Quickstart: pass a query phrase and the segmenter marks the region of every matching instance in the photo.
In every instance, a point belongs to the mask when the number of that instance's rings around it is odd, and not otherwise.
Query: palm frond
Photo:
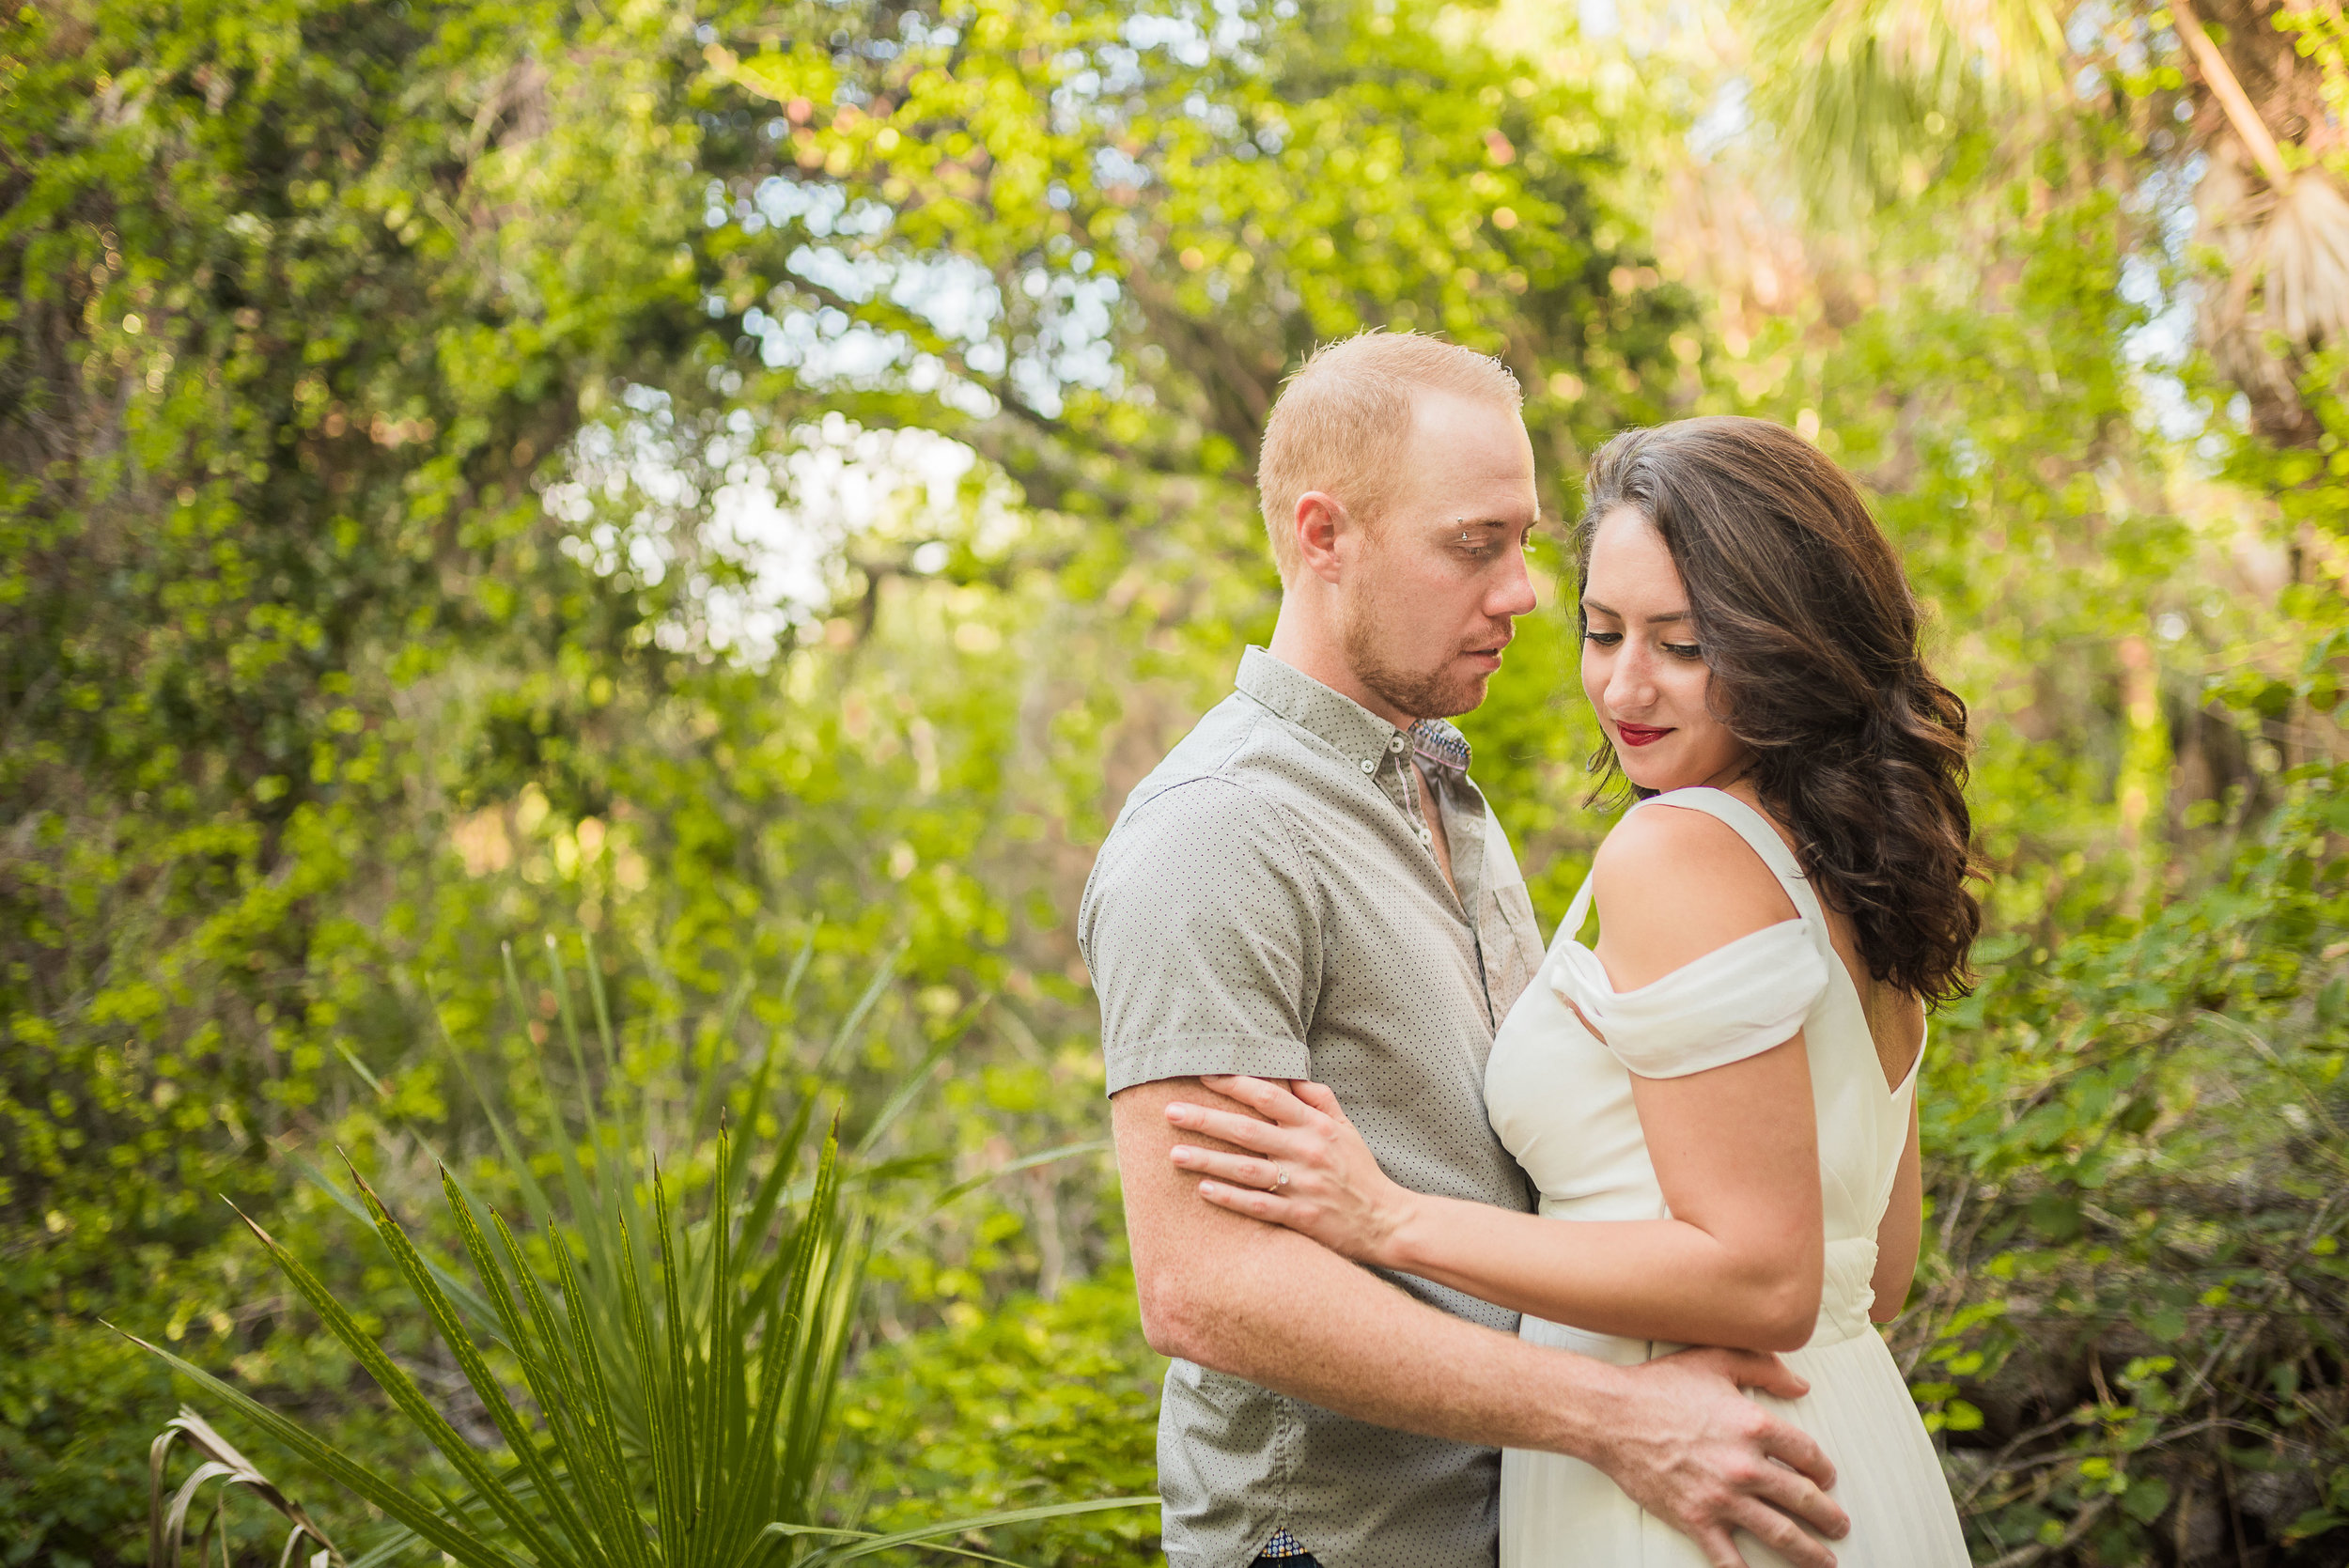
[[[1752,49],[1750,102],[1756,115],[1771,122],[1812,204],[1831,212],[1872,209],[1913,193],[1932,160],[1959,134],[2026,116],[2061,91],[2066,51],[2061,7],[2050,0],[1760,0],[1744,10]]]

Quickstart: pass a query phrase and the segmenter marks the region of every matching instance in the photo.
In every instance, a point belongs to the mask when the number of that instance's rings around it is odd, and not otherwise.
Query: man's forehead
[[[1506,428],[1521,435],[1526,433],[1521,410],[1495,398],[1472,396],[1451,388],[1423,385],[1413,388],[1408,396],[1414,432],[1437,426],[1468,423],[1485,424],[1495,429]]]

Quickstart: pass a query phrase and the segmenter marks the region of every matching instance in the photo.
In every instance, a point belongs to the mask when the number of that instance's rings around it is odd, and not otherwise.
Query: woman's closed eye
[[[1687,661],[1700,661],[1704,658],[1702,644],[1688,644],[1662,643],[1658,644],[1661,650],[1673,658]],[[1586,628],[1583,633],[1584,640],[1597,647],[1613,648],[1622,643],[1624,635],[1621,631]]]

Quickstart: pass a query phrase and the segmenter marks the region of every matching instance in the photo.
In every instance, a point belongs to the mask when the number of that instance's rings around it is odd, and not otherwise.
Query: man
[[[1422,1280],[1375,1275],[1291,1233],[1207,1205],[1170,1161],[1174,1100],[1237,1107],[1200,1083],[1214,1073],[1316,1079],[1333,1090],[1389,1172],[1415,1188],[1528,1209],[1529,1185],[1487,1125],[1481,1081],[1494,1030],[1541,958],[1539,937],[1513,852],[1468,774],[1469,748],[1444,719],[1478,706],[1517,617],[1535,606],[1521,550],[1538,517],[1533,461],[1515,378],[1496,361],[1416,334],[1369,334],[1320,349],[1288,383],[1268,425],[1260,464],[1261,503],[1285,590],[1271,646],[1244,654],[1237,687],[1131,795],[1098,856],[1080,916],[1080,937],[1100,1001],[1113,1123],[1145,1334],[1171,1358],[1159,1436],[1166,1554],[1176,1567],[1487,1568],[1496,1556],[1499,1447],[1544,1449],[1587,1459],[1732,1568],[1731,1528],[1746,1529],[1806,1568],[1833,1560],[1788,1514],[1840,1536],[1830,1467],[1813,1443],[1738,1393],[1741,1384],[1790,1396],[1803,1386],[1771,1358],[1707,1349],[1625,1370],[1519,1342],[1513,1314]]]

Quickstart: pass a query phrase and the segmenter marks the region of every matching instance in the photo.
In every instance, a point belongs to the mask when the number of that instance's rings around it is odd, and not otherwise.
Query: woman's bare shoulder
[[[1734,828],[1706,813],[1657,804],[1628,813],[1603,843],[1595,861],[1593,896],[1597,907],[1608,970],[1618,987],[1640,986],[1755,931],[1797,917],[1797,910],[1777,877]]]

